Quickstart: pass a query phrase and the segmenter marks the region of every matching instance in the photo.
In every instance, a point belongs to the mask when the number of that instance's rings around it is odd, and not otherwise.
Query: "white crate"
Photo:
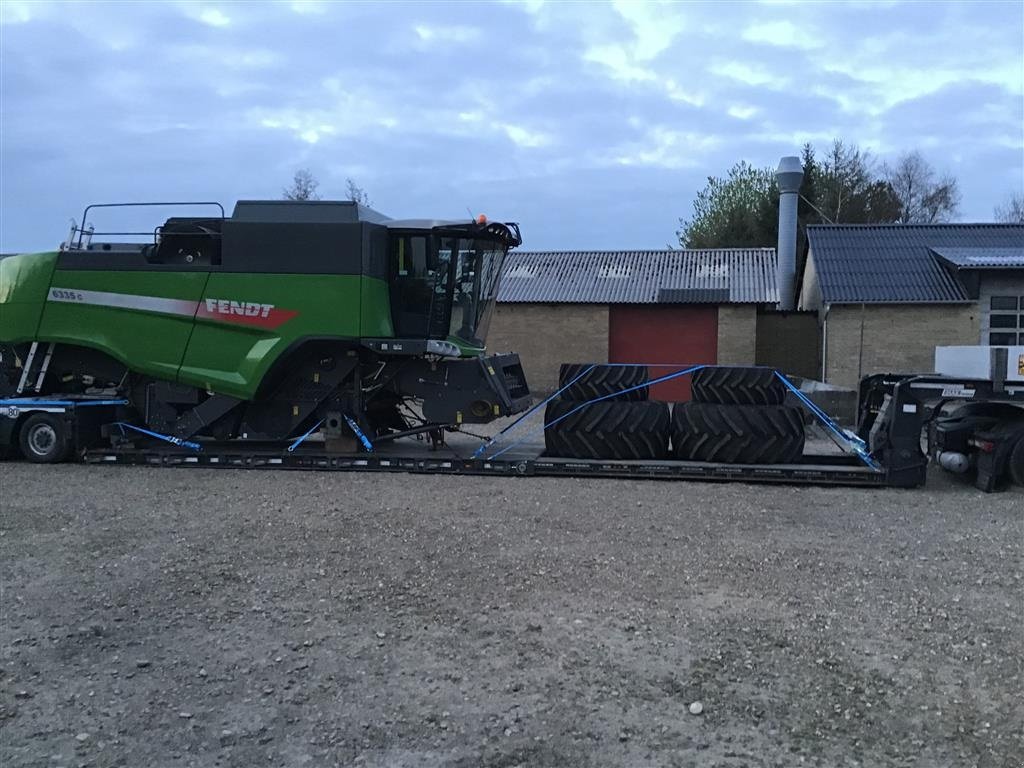
[[[992,380],[994,371],[992,369],[993,349],[1007,349],[1005,380],[1009,382],[1024,382],[1024,346],[995,347],[989,346],[936,346],[935,351],[935,372],[944,375],[966,378]]]

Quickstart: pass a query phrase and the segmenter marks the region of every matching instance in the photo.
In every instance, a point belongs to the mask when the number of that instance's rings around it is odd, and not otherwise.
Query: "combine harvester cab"
[[[504,255],[522,242],[517,225],[486,221],[393,220],[354,202],[240,201],[229,218],[218,204],[199,203],[218,215],[167,218],[152,234],[113,232],[106,235],[143,235],[140,242],[97,242],[102,233],[76,227],[60,251],[9,257],[0,261],[0,397],[7,416],[0,432],[35,461],[54,461],[65,454],[33,450],[42,443],[23,433],[33,399],[74,404],[102,401],[111,413],[106,435],[197,445],[209,442],[295,441],[319,433],[331,450],[352,452],[362,445],[423,433],[440,443],[444,431],[521,412],[531,399],[517,355],[485,356],[485,338]],[[88,448],[89,436],[58,434],[58,444]],[[138,207],[134,205],[89,206],[82,221],[102,209]],[[62,432],[54,417],[46,430]]]

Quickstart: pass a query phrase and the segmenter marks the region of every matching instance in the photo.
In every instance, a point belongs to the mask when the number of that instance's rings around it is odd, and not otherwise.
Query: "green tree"
[[[680,228],[677,232],[680,244],[687,248],[764,247],[773,245],[776,239],[777,189],[772,168],[754,168],[743,160],[730,169],[725,177],[709,177],[705,188],[698,193],[693,204],[693,216],[689,219],[680,219]]]
[[[860,150],[856,145],[848,145],[837,139],[833,143],[823,160],[814,167],[815,184],[812,196],[807,194],[808,190],[803,190],[804,196],[811,200],[819,212],[819,222],[809,221],[804,223],[889,223],[899,221],[901,210],[900,201],[886,180],[879,178],[874,160],[868,152]]]
[[[798,249],[802,253],[806,225],[820,223],[889,223],[903,221],[904,207],[892,183],[880,173],[872,156],[856,146],[836,140],[820,158],[811,144],[805,144],[802,150],[803,179],[798,207]],[[709,177],[707,185],[694,199],[692,218],[680,220],[679,241],[684,247],[697,248],[735,247],[769,247],[777,243],[778,192],[772,168],[756,168],[741,160],[723,177]]]

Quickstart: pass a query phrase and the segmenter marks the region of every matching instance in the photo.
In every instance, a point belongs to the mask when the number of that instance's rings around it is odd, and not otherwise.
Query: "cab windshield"
[[[507,249],[504,243],[496,239],[459,237],[442,233],[434,234],[410,232],[392,234],[390,246],[392,323],[397,338],[456,339],[474,347],[483,347],[488,324],[495,300],[502,263]]]
[[[475,346],[483,347],[495,300],[502,265],[506,250],[503,244],[492,240],[442,237],[439,246],[439,261],[451,263],[451,316],[449,326],[449,335]]]

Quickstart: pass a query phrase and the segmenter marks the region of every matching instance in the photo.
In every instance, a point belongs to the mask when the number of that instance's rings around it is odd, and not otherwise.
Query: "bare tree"
[[[1020,193],[1013,193],[1008,198],[1004,204],[996,206],[994,213],[994,217],[997,222],[1006,223],[1024,224],[1024,194]]]
[[[820,161],[816,160],[812,148],[807,144],[804,151],[804,196],[814,199],[819,216],[826,221],[838,223],[867,223],[896,221],[899,214],[899,205],[888,184],[878,178],[876,162],[868,151],[836,139]]]
[[[372,204],[366,191],[356,184],[351,178],[347,178],[346,181],[347,199],[369,208]]]
[[[872,181],[872,160],[869,153],[861,150],[855,145],[847,145],[837,138],[820,163],[820,173],[817,182],[822,207],[833,221],[845,221],[846,209],[852,198],[864,190]]]
[[[949,174],[940,177],[917,150],[901,155],[893,166],[885,166],[883,170],[888,183],[900,203],[900,223],[941,223],[950,221],[957,214],[960,198],[957,180]]]
[[[291,186],[282,190],[283,199],[298,201],[320,200],[319,187],[319,182],[308,169],[301,169],[295,173]],[[366,191],[362,188],[351,178],[346,178],[346,199],[368,207],[372,204]]]
[[[291,186],[283,190],[283,198],[289,200],[303,201],[320,199],[318,192],[319,182],[307,168],[296,171]]]

